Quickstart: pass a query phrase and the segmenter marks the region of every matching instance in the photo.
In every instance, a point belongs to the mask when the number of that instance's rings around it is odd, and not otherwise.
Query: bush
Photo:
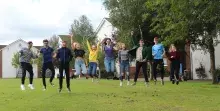
[[[207,77],[207,76],[204,65],[201,63],[200,62],[200,67],[196,68],[195,70],[197,74],[197,77],[200,79],[206,79]]]

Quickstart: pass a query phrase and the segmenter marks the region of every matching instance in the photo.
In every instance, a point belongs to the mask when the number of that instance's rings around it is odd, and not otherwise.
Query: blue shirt
[[[154,59],[163,59],[164,48],[162,44],[157,44],[152,47],[152,52]]]
[[[42,48],[40,51],[40,53],[44,54],[43,55],[43,63],[53,62],[52,61],[52,55],[54,50],[50,47],[46,48]]]

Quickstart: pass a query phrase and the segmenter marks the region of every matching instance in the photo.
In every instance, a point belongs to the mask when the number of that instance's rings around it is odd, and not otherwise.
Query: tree
[[[145,5],[146,0],[104,0],[103,4],[110,13],[109,15],[110,17],[110,22],[118,29],[117,36],[117,41],[121,41],[125,42],[127,46],[131,47],[136,44],[138,43],[138,39],[141,39],[142,37],[147,41],[153,41],[153,36],[154,38],[155,34],[150,32],[150,25],[151,21],[150,17],[152,15],[150,14],[146,14],[149,15],[151,15],[149,16],[145,18],[149,18],[143,20],[142,18],[144,14],[149,13]],[[131,38],[130,32],[133,31],[134,31],[134,38]]]
[[[83,48],[86,52],[88,52],[88,48],[86,42],[86,40],[88,40],[92,43],[94,43],[96,38],[95,33],[93,29],[92,23],[91,25],[89,18],[88,20],[87,16],[83,15],[77,20],[74,20],[74,21],[70,28],[70,33],[74,34],[73,35],[73,38],[72,39],[77,42],[81,44],[82,50]],[[89,58],[87,57],[89,56],[88,53],[85,54],[85,58]]]
[[[155,13],[155,17],[152,20],[152,24],[151,24],[153,28],[152,31],[157,33],[157,34],[161,35],[161,39],[164,40],[164,44],[168,45],[169,43],[184,44],[185,40],[189,40],[194,46],[194,50],[195,49],[199,48],[197,46],[205,51],[209,52],[210,56],[211,70],[211,72],[213,76],[213,84],[217,83],[216,75],[214,73],[215,69],[215,51],[214,47],[220,42],[216,39],[219,33],[220,25],[220,6],[219,8],[220,2],[217,0],[165,0],[167,1],[161,0],[148,0],[146,3],[146,7],[147,7],[152,10],[151,11]]]
[[[20,65],[19,58],[19,52],[15,53],[14,53],[11,64],[12,64],[13,67],[17,69],[17,67],[18,69]]]
[[[59,48],[59,37],[58,37],[55,35],[53,35],[49,40],[49,46],[55,50]]]

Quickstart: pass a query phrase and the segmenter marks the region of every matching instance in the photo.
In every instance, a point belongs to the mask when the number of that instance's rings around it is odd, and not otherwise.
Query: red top
[[[171,61],[174,60],[180,60],[180,56],[179,52],[175,51],[173,52],[169,52],[169,58]]]

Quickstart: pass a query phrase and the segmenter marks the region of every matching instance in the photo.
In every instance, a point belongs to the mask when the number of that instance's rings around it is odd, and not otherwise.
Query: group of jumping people
[[[88,70],[86,64],[85,55],[86,51],[80,47],[80,43],[72,41],[73,35],[71,35],[71,46],[72,50],[67,47],[67,41],[62,41],[62,47],[56,51],[48,45],[49,40],[43,40],[44,47],[36,54],[31,50],[33,45],[32,41],[28,42],[28,47],[22,48],[19,52],[20,54],[19,59],[22,70],[21,86],[21,90],[25,90],[24,82],[25,84],[26,71],[28,71],[30,75],[29,80],[30,78],[30,84],[27,86],[31,89],[34,89],[33,82],[33,68],[31,64],[31,59],[38,58],[42,53],[43,59],[42,74],[43,90],[46,90],[47,86],[46,85],[46,70],[50,69],[52,73],[49,81],[52,86],[54,86],[53,81],[55,75],[55,71],[53,63],[53,59],[59,60],[59,92],[61,92],[63,87],[62,82],[63,84],[63,71],[65,71],[66,81],[68,92],[71,92],[70,85],[70,78],[75,78],[81,74],[90,76],[92,79],[92,83],[96,77],[98,82],[98,76],[96,72],[98,65],[98,54],[101,49],[105,54],[104,61],[105,69],[108,75],[114,76],[115,68],[115,60],[116,60],[114,51],[117,51],[118,55],[118,61],[120,65],[120,86],[123,86],[123,78],[127,78],[127,85],[130,85],[130,69],[131,57],[135,58],[136,64],[136,69],[135,73],[133,86],[136,85],[139,73],[141,68],[145,79],[145,85],[149,87],[149,82],[148,78],[147,71],[148,62],[152,63],[153,69],[154,83],[157,84],[157,66],[159,65],[160,69],[161,79],[161,84],[164,85],[164,63],[163,59],[165,54],[165,50],[163,45],[158,42],[158,37],[154,38],[154,46],[145,46],[144,40],[142,39],[139,40],[139,44],[128,50],[125,45],[126,44],[122,43],[119,49],[115,47],[116,42],[112,42],[111,38],[107,38],[103,41],[96,44],[91,45],[87,39],[87,44],[89,56]],[[168,56],[171,62],[171,75],[172,83],[179,84],[179,60],[180,56],[176,49],[176,47],[172,44],[170,47]],[[74,56],[75,62],[75,73],[70,77],[69,70],[70,60],[71,62]]]

